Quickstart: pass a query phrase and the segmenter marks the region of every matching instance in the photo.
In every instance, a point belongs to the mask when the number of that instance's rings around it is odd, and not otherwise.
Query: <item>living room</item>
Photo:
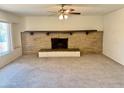
[[[49,88],[54,87],[56,88],[61,87],[66,88],[70,88],[96,87],[124,87],[124,72],[123,74],[124,68],[124,54],[123,50],[124,44],[123,42],[124,38],[124,25],[123,27],[124,19],[123,20],[124,12],[124,4],[10,4],[1,4],[0,7],[0,54],[0,87],[27,88],[36,87]]]

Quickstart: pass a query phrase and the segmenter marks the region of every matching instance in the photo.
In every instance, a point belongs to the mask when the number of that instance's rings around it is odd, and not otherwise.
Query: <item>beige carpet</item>
[[[90,54],[92,55],[83,55],[82,57],[78,58],[37,58],[37,56],[35,55],[26,55],[16,60],[12,63],[8,65],[0,70],[0,87],[20,87],[18,88],[25,87],[25,88],[30,87],[28,88],[35,87],[39,88],[42,87],[49,88],[56,87],[63,88],[68,87],[70,88],[79,87],[83,88],[88,87],[124,87],[124,66],[121,65],[102,55]]]

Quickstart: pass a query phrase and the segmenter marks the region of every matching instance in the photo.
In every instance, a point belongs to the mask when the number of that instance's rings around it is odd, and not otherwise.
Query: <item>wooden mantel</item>
[[[67,33],[71,35],[74,33],[80,32],[84,32],[88,35],[90,32],[96,32],[98,31],[93,29],[91,30],[55,30],[57,31],[53,30],[48,30],[50,31],[47,30],[43,31],[45,30],[41,31],[43,30],[39,31],[25,31],[23,32],[28,32],[32,35],[37,32],[44,33],[46,33],[48,35],[52,33],[62,33],[66,34]]]

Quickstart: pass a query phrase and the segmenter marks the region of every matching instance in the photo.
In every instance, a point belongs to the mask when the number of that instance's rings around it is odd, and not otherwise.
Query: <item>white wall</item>
[[[12,24],[12,32],[13,42],[14,48],[13,52],[10,53],[6,55],[2,56],[0,56],[0,68],[4,66],[14,60],[18,57],[22,55],[21,43],[21,39],[20,32],[24,30],[24,27],[22,22],[23,20],[23,18],[19,16],[11,14],[11,13],[0,11],[0,21],[3,21],[8,22]]]
[[[121,9],[117,11],[116,11],[104,16],[104,29],[103,44],[103,53],[107,56],[124,65],[124,8],[122,9]]]
[[[25,17],[25,26],[26,24],[25,28],[26,26],[25,30],[30,30],[28,31],[32,30],[36,31],[37,30],[80,30],[85,29],[83,30],[90,29],[96,29],[100,31],[103,31],[103,17],[101,16],[78,16],[80,15],[76,16],[76,15],[74,16],[68,16],[70,17],[66,20],[64,20],[60,21],[58,18],[58,16],[45,16],[47,17],[41,16],[29,16]]]

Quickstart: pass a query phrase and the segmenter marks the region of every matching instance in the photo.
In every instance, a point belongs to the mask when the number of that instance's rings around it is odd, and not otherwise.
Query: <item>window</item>
[[[9,23],[1,22],[0,23],[0,56],[3,55],[10,53],[10,52],[12,49],[12,42],[11,35],[10,24]]]

